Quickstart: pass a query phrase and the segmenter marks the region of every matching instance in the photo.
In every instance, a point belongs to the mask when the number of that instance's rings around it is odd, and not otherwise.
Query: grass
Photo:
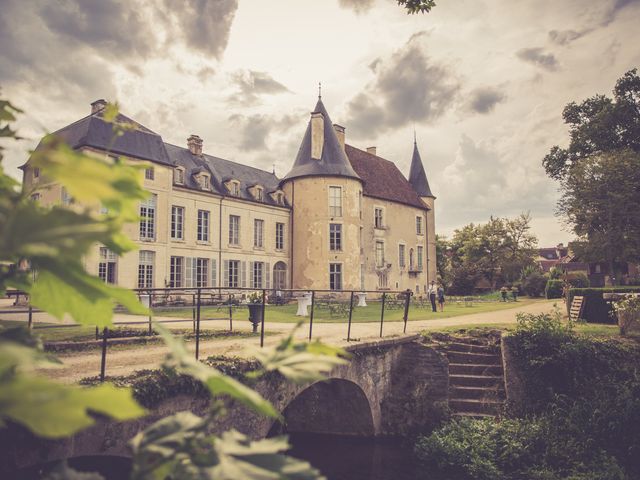
[[[494,323],[488,323],[484,324],[464,324],[439,328],[431,330],[425,330],[420,333],[426,335],[434,332],[451,333],[455,333],[475,331],[491,330],[512,331],[516,328],[516,324]],[[581,334],[596,337],[620,337],[619,329],[617,325],[598,324],[586,323],[575,323],[574,328],[575,332]],[[632,335],[627,337],[633,339]]]
[[[409,310],[409,321],[449,318],[464,315],[509,309],[524,306],[541,300],[524,299],[517,302],[491,302],[473,303],[470,307],[463,304],[445,304],[445,312],[431,312],[430,308],[418,308],[412,304]],[[265,312],[265,321],[281,323],[296,323],[302,318],[295,315],[298,306],[291,304],[283,306],[273,306],[267,305]],[[380,302],[368,302],[368,307],[354,307],[352,314],[352,322],[356,323],[371,322],[379,322],[381,307]],[[343,313],[332,315],[325,309],[314,309],[314,322],[325,323],[342,323],[348,319],[348,307]],[[161,309],[154,309],[154,315],[178,318],[192,318],[192,307]],[[228,318],[228,307],[201,307],[201,319],[220,318]],[[384,322],[402,321],[404,312],[402,308],[385,309]],[[248,309],[245,305],[233,308],[233,321],[248,321]]]

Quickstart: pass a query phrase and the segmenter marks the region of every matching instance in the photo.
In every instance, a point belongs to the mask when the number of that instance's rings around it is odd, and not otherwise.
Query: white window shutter
[[[270,281],[270,263],[265,263],[263,268],[264,268],[265,287],[266,289],[270,289],[271,288]]]
[[[253,276],[254,268],[254,262],[249,261],[249,288],[256,288],[255,284],[254,283],[254,274]]]
[[[242,261],[241,264],[241,286],[242,288],[246,288],[246,261]]]
[[[213,287],[217,287],[217,264],[216,259],[211,259],[211,286]]]
[[[229,260],[224,260],[223,271],[223,286],[225,287],[229,287]]]

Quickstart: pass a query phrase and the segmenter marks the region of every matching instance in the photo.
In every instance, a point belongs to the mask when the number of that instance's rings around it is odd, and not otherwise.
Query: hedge
[[[546,284],[545,291],[545,295],[547,299],[553,299],[562,298],[563,288],[563,281],[555,279],[549,279]]]
[[[635,293],[640,293],[640,287],[636,286],[619,286],[615,287],[595,288],[570,288],[567,306],[569,309],[575,295],[585,296],[581,318],[591,323],[605,323],[612,324],[616,323],[614,318],[610,314],[610,303],[604,301],[603,297],[603,293],[612,293],[617,292],[622,293],[626,292]]]

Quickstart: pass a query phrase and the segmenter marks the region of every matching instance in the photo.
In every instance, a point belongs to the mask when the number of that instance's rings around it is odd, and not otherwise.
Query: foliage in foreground
[[[571,326],[563,323],[559,315],[520,315],[517,329],[510,337],[521,377],[524,381],[524,406],[521,418],[479,420],[467,419],[453,422],[429,436],[420,438],[416,445],[416,453],[423,463],[436,468],[447,478],[466,480],[566,479],[581,480],[631,480],[640,476],[640,376],[638,370],[640,351],[637,346],[627,346],[616,341],[587,338],[574,333]]]

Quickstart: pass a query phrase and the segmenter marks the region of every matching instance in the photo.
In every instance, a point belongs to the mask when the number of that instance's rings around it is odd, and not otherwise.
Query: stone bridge
[[[336,367],[326,380],[302,386],[289,383],[277,374],[265,376],[254,387],[284,415],[284,424],[257,415],[240,405],[231,404],[225,417],[213,427],[214,431],[222,431],[232,427],[255,438],[260,438],[284,432],[304,432],[364,436],[403,435],[429,427],[447,402],[449,382],[448,375],[448,363],[444,355],[419,342],[418,335],[364,344],[352,345],[346,349],[353,355],[348,364]],[[146,417],[135,421],[119,423],[101,419],[92,427],[68,439],[53,441],[36,440],[27,432],[6,430],[0,433],[0,444],[3,452],[0,473],[59,459],[98,455],[131,456],[126,444],[137,432],[163,417],[185,409],[201,415],[208,409],[209,398],[179,395],[163,402]]]

